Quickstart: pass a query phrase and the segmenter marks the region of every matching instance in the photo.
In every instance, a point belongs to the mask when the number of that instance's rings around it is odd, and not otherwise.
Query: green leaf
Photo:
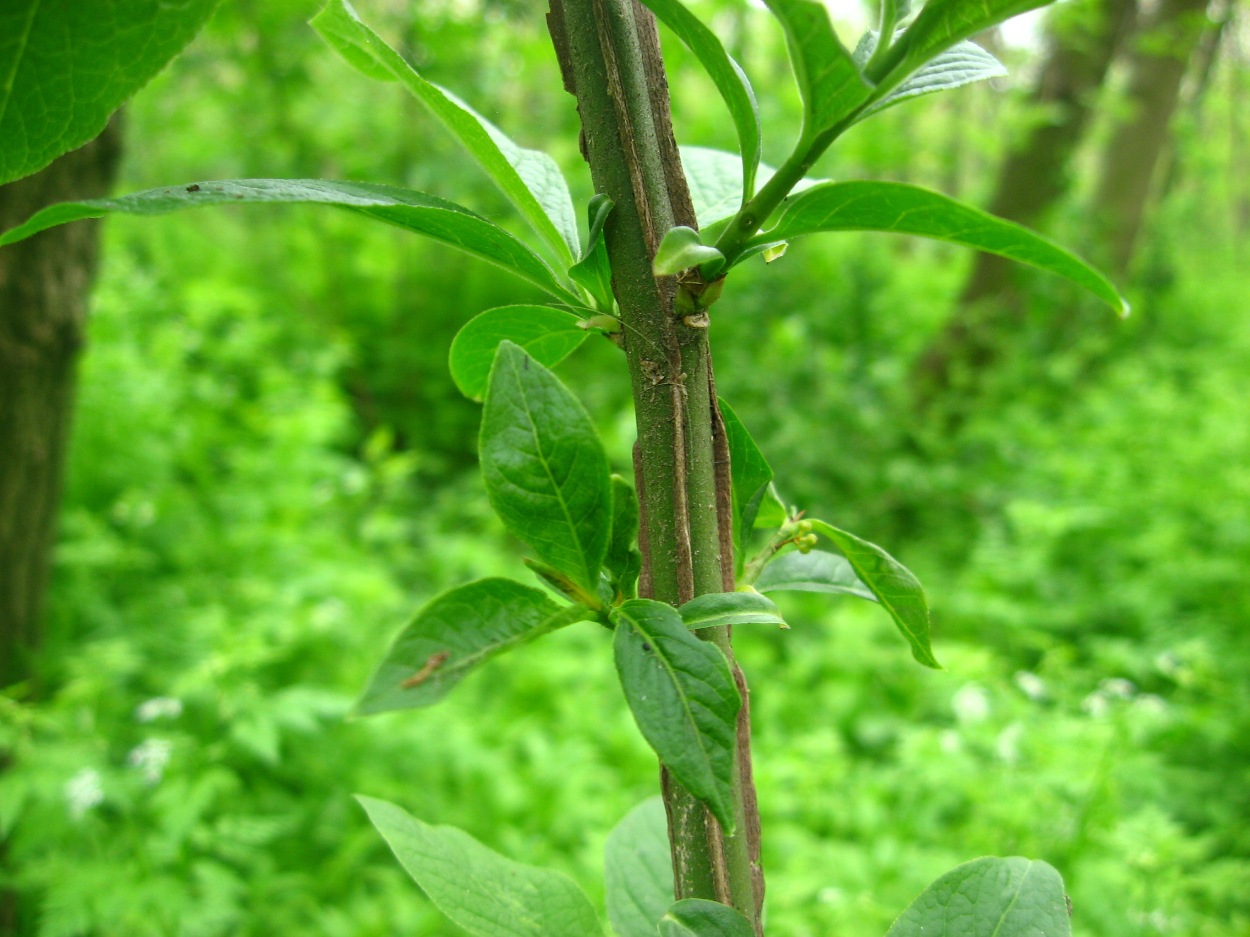
[[[715,34],[677,0],[642,0],[663,21],[698,59],[712,79],[729,111],[737,132],[742,158],[740,162],[742,203],[754,193],[754,177],[760,162],[762,149],[758,104],[748,78],[740,67],[728,54]]]
[[[805,554],[797,551],[784,554],[766,564],[753,585],[761,592],[784,591],[803,591],[851,595],[876,602],[876,596],[860,580],[848,560],[836,554],[813,550]]]
[[[365,25],[347,0],[331,0],[310,23],[350,63],[374,78],[389,76],[404,85],[459,141],[539,235],[554,249],[562,264],[570,263],[580,252],[576,216],[565,180],[557,165],[546,153],[522,148],[451,93],[427,81],[406,60]]]
[[[476,316],[460,329],[452,343],[449,356],[449,368],[456,385],[465,396],[477,401],[482,399],[498,345],[503,340],[511,341],[544,366],[553,367],[581,345],[589,333],[578,325],[580,321],[575,315],[551,307],[530,305],[514,305],[491,309]]]
[[[452,589],[429,601],[400,633],[370,681],[355,711],[361,715],[428,706],[440,700],[471,670],[489,658],[559,628],[584,619],[588,613],[583,606],[560,607],[543,592],[506,579],[488,578]]]
[[[730,455],[734,539],[736,566],[740,570],[743,563],[744,549],[758,510],[773,478],[773,471],[747,430],[730,405],[722,397],[719,401]]]
[[[881,97],[864,112],[860,119],[911,98],[957,88],[979,81],[1006,75],[1008,71],[993,55],[975,43],[963,40],[943,52],[907,78],[899,85]],[[875,50],[878,35],[871,31],[865,34],[855,53],[856,62],[866,61]]]
[[[510,341],[501,342],[489,378],[480,436],[480,460],[489,498],[508,530],[531,546],[539,560],[564,573],[594,596],[600,567],[607,550],[612,506],[608,464],[601,443],[587,412],[557,377]]]
[[[721,224],[735,215],[743,199],[741,158],[736,154],[720,150],[694,146],[681,146],[680,151],[681,158],[702,238],[704,242],[713,240]],[[758,168],[757,182],[763,185],[774,175],[775,170],[762,162]],[[792,192],[801,191],[826,180],[802,179],[793,187]]]
[[[655,937],[657,924],[673,901],[674,884],[665,808],[660,797],[651,797],[633,808],[609,834],[605,849],[605,893],[608,918],[616,937]]]
[[[937,879],[910,905],[889,930],[887,937],[1071,937],[1071,928],[1062,878],[1054,868],[1043,862],[1019,857],[1005,858],[983,857],[959,866]]]
[[[869,97],[873,88],[864,81],[850,54],[838,39],[831,25],[826,7],[820,0],[765,0],[768,7],[780,21],[785,32],[791,61],[804,105],[803,140],[809,141],[845,120]]]
[[[790,198],[775,226],[750,242],[749,246],[829,231],[867,230],[916,235],[950,242],[996,254],[1068,278],[1127,316],[1129,306],[1103,274],[1065,249],[1022,226],[997,217],[933,191],[903,183],[867,181],[820,184]]]
[[[620,476],[615,474],[611,476],[612,498],[612,522],[611,537],[604,564],[610,573],[617,592],[622,598],[633,598],[637,592],[637,584],[641,569],[641,556],[636,546],[639,530],[639,510],[637,496],[633,486]]]
[[[190,42],[215,9],[218,0],[6,0],[0,6],[0,185],[31,174],[100,134],[112,113],[148,82]]]
[[[603,233],[603,225],[615,204],[606,193],[599,193],[590,200],[588,207],[589,229],[588,245],[582,258],[568,270],[571,278],[588,291],[600,310],[609,313],[613,311],[615,301],[612,289],[611,266]]]
[[[712,276],[724,265],[725,259],[723,255],[718,249],[703,244],[700,234],[693,229],[685,226],[671,228],[664,236],[657,250],[653,263],[653,271],[656,276],[675,275],[691,267],[701,267],[707,276]]]
[[[491,850],[460,829],[428,825],[387,801],[356,795],[376,829],[380,832],[401,864],[442,913],[459,927],[478,937],[589,937],[603,932],[592,905],[576,884],[562,873],[517,863]]]
[[[935,669],[941,669],[932,652],[930,644],[930,616],[926,597],[920,583],[910,571],[879,547],[820,520],[812,519],[811,523],[814,531],[830,540],[849,562],[858,578],[871,592],[886,610],[910,645],[915,661]]]
[[[734,908],[714,901],[702,899],[685,899],[672,905],[660,921],[659,928],[660,937],[754,937],[754,929],[744,916]]]
[[[1017,15],[1048,4],[1051,0],[943,0],[928,0],[918,16],[881,61],[879,68],[870,69],[872,78],[884,89],[892,87],[957,43]]]
[[[529,248],[505,230],[457,204],[415,191],[385,185],[311,180],[255,179],[207,182],[148,190],[116,198],[60,203],[41,210],[24,223],[0,236],[0,247],[20,241],[40,231],[69,222],[111,214],[156,215],[205,205],[267,203],[317,203],[343,208],[421,234],[463,250],[499,266],[568,302],[579,300],[560,285],[549,267]]]
[[[767,624],[785,628],[789,627],[781,616],[775,604],[765,596],[755,592],[706,593],[682,605],[679,610],[684,623],[692,629],[749,624]]]
[[[769,483],[759,503],[759,509],[754,520],[753,528],[775,529],[780,527],[790,519],[790,510],[783,501],[776,488],[775,484]]]
[[[633,599],[612,610],[611,617],[616,627],[614,644],[616,664],[628,704],[645,739],[683,787],[706,804],[728,834],[734,828],[733,785],[736,720],[741,701],[725,656],[715,645],[697,638],[686,626],[676,608],[653,600]]]

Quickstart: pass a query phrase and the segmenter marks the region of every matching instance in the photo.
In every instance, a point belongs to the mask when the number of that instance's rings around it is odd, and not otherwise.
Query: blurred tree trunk
[[[1069,164],[1089,121],[1094,99],[1136,14],[1136,0],[1102,0],[1053,12],[1046,39],[1047,55],[1030,98],[1031,108],[1041,116],[1004,157],[988,211],[1027,225],[1036,225],[1069,189]],[[994,361],[1007,331],[1022,315],[1014,280],[1015,264],[997,256],[978,254],[949,322],[917,360],[913,378],[922,405],[952,390],[972,389],[979,374]]]
[[[86,304],[96,267],[98,243],[97,222],[85,222],[49,230],[16,245],[0,248],[0,637],[0,688],[30,677],[31,657],[40,644],[42,610],[50,563],[74,392],[76,360],[82,343]],[[58,201],[99,197],[106,194],[115,175],[120,151],[116,119],[96,140],[64,156],[39,173],[0,188],[0,231],[16,225],[41,208]]]
[[[1129,268],[1151,197],[1158,170],[1169,144],[1171,119],[1179,102],[1182,85],[1191,60],[1214,25],[1205,15],[1209,0],[1161,0],[1133,42],[1128,58],[1128,74],[1123,117],[1117,121],[1101,157],[1098,181],[1090,211],[1099,235],[1096,254],[1102,257],[1113,273],[1122,274]]]

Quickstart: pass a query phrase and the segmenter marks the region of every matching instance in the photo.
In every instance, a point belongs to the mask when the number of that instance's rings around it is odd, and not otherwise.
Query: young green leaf
[[[1005,858],[983,857],[961,865],[937,879],[910,905],[889,930],[886,937],[1071,937],[1071,927],[1062,878],[1054,868],[1043,862],[1019,857]]]
[[[207,182],[148,190],[119,197],[55,204],[37,213],[21,225],[0,236],[0,247],[17,242],[48,228],[78,220],[111,214],[156,215],[206,205],[268,203],[317,203],[345,209],[433,238],[496,264],[565,301],[578,302],[578,298],[561,286],[548,266],[533,251],[502,228],[459,205],[420,192],[385,185],[314,180],[255,179]]]
[[[684,623],[691,629],[748,624],[768,624],[783,628],[789,627],[781,616],[775,604],[765,596],[755,592],[728,592],[724,593],[710,593],[697,597],[681,606],[679,610]]]
[[[918,69],[957,43],[1017,15],[1048,4],[1053,0],[980,0],[976,3],[965,0],[928,0],[915,20],[878,64],[870,69],[870,79],[877,82],[882,91],[894,87]]]
[[[725,429],[730,456],[734,540],[736,564],[740,571],[743,564],[745,546],[753,526],[757,511],[773,478],[773,471],[742,422],[727,402],[720,398],[719,403]]]
[[[454,924],[477,937],[592,937],[603,933],[595,912],[582,890],[564,874],[515,862],[491,850],[461,830],[452,827],[428,825],[391,803],[357,794],[357,799],[406,871],[433,902]]]
[[[636,492],[631,484],[617,474],[611,477],[612,487],[612,524],[611,537],[604,564],[610,574],[618,595],[625,598],[633,598],[637,592],[637,584],[641,569],[641,555],[635,546],[639,531],[639,510]]]
[[[603,227],[613,207],[612,199],[605,193],[600,193],[591,198],[588,206],[589,226],[589,235],[584,255],[576,264],[569,268],[569,275],[578,284],[587,290],[601,311],[611,314],[615,301],[612,289],[611,266],[603,234]]]
[[[738,154],[697,146],[681,146],[680,150],[681,158],[702,238],[705,243],[714,240],[722,223],[733,217],[743,200],[742,177],[742,162]],[[764,185],[774,174],[776,170],[762,162],[758,167],[757,182]],[[794,186],[792,192],[801,191],[826,180],[803,179]]]
[[[653,262],[653,271],[656,276],[675,275],[686,269],[693,267],[701,267],[706,276],[713,276],[724,264],[725,258],[717,248],[704,245],[699,233],[693,229],[685,226],[678,226],[669,230],[662,239]]]
[[[1130,307],[1105,275],[1065,249],[1022,226],[997,217],[933,191],[903,183],[866,181],[819,184],[790,198],[773,228],[756,236],[749,246],[831,231],[866,230],[915,235],[951,242],[995,254],[1062,276],[1095,295],[1125,316]]]
[[[460,329],[452,343],[449,355],[449,367],[453,380],[464,395],[474,400],[482,399],[498,345],[503,340],[511,341],[544,366],[553,367],[579,347],[590,334],[580,326],[580,320],[573,314],[546,306],[514,305],[487,310],[472,319]]]
[[[813,550],[805,554],[797,551],[784,554],[772,560],[765,566],[753,585],[759,592],[785,591],[804,591],[850,595],[876,602],[876,597],[859,579],[850,563],[842,556],[822,551]]]
[[[791,512],[782,499],[776,488],[775,484],[770,482],[766,487],[764,494],[760,500],[758,512],[755,517],[753,527],[757,529],[777,529],[789,520]]]
[[[653,600],[633,599],[613,610],[615,661],[627,701],[642,734],[676,779],[711,810],[727,833],[734,829],[732,793],[736,718],[741,701],[724,654],[713,644],[700,640],[686,626],[676,608]]]
[[[957,43],[927,63],[896,87],[880,96],[874,94],[875,102],[860,115],[860,120],[910,98],[958,88],[979,81],[1006,75],[1007,71],[995,57],[975,43],[965,40]],[[876,48],[877,33],[867,32],[855,54],[856,60],[867,59]]]
[[[781,23],[785,32],[791,61],[804,106],[803,140],[807,142],[836,126],[852,114],[871,95],[872,87],[864,81],[850,54],[837,38],[829,19],[827,8],[818,0],[765,0],[768,7]]]
[[[730,906],[706,899],[684,899],[673,904],[661,919],[659,925],[659,937],[754,937],[754,929],[742,914]]]
[[[480,436],[480,461],[490,502],[510,532],[530,545],[538,559],[570,577],[594,596],[599,572],[607,550],[611,521],[612,499],[608,463],[601,443],[587,412],[557,377],[510,341],[501,342],[489,377]]]
[[[449,92],[427,81],[396,51],[389,46],[364,23],[347,0],[331,0],[310,23],[350,63],[374,78],[389,77],[400,82],[452,133],[545,242],[551,246],[562,264],[571,263],[580,251],[575,213],[565,179],[554,161],[545,153],[520,147],[504,133]]]
[[[605,848],[605,895],[608,918],[617,937],[655,937],[657,924],[673,901],[674,884],[665,808],[660,797],[651,797],[633,808],[609,834]]]
[[[758,104],[748,78],[740,67],[728,54],[715,34],[677,0],[642,0],[663,21],[698,59],[712,79],[729,111],[737,132],[742,157],[740,163],[741,175],[740,192],[743,203],[753,194],[755,174],[760,162],[762,149]]]
[[[0,7],[0,184],[33,174],[57,157],[89,141],[103,130],[111,113],[151,79],[190,42],[215,9],[218,0],[182,0],[176,4],[159,0],[6,0]]]
[[[926,597],[920,583],[910,571],[879,547],[822,521],[811,519],[814,532],[829,539],[849,562],[857,576],[887,611],[909,644],[915,661],[935,669],[941,669],[930,647],[930,616]]]
[[[369,683],[355,711],[361,715],[428,706],[440,700],[477,665],[498,654],[564,626],[584,619],[589,612],[582,606],[559,606],[543,592],[503,578],[488,578],[452,589],[427,603],[397,637]]]

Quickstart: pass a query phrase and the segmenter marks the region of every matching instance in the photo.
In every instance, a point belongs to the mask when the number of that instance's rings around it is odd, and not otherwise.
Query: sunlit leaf
[[[812,519],[813,530],[830,541],[849,562],[858,578],[872,593],[890,615],[899,630],[908,642],[915,660],[925,666],[941,669],[930,647],[930,618],[927,599],[919,582],[909,570],[879,547],[823,521]]]
[[[190,42],[215,9],[218,0],[5,0],[0,5],[0,184],[34,173],[59,156],[89,141],[103,130],[110,115],[144,85]]]
[[[1071,937],[1071,928],[1062,878],[1055,869],[1044,862],[1017,857],[1007,858],[983,857],[961,865],[937,879],[911,904],[890,929],[886,937]]]
[[[420,192],[385,185],[312,180],[254,179],[204,182],[149,190],[118,197],[56,204],[42,210],[21,225],[0,236],[0,246],[20,241],[42,230],[73,221],[112,214],[157,215],[205,205],[236,205],[260,203],[307,203],[331,205],[403,228],[458,248],[493,263],[563,299],[578,301],[559,284],[551,270],[533,251],[502,228],[459,205]]]
[[[841,231],[875,231],[916,235],[955,243],[1008,258],[1062,276],[1087,290],[1123,315],[1128,314],[1128,304],[1104,275],[1072,253],[1021,225],[1002,219],[951,198],[917,186],[893,182],[855,181],[823,184],[794,195],[787,201],[775,226],[757,236],[751,244],[755,246],[822,232]]]
[[[391,803],[360,795],[356,797],[403,867],[430,899],[454,924],[477,937],[598,937],[603,932],[592,905],[577,885],[561,872],[520,864],[491,850],[461,830],[452,827],[427,825]]]
[[[737,132],[741,154],[739,191],[748,199],[753,192],[755,173],[761,158],[761,136],[757,101],[749,81],[740,67],[727,53],[717,36],[677,0],[642,0],[662,20],[694,54],[712,79],[729,111]]]
[[[899,85],[874,102],[860,119],[911,98],[954,89],[976,82],[1006,75],[1008,71],[993,55],[975,43],[963,40],[943,52],[909,76]],[[867,60],[876,48],[877,34],[870,32],[865,34],[855,54],[856,61]]]
[[[449,355],[449,368],[456,385],[465,396],[475,400],[482,399],[498,345],[504,340],[511,341],[544,366],[553,367],[578,347],[590,334],[580,326],[580,320],[573,314],[546,306],[516,305],[488,310],[473,318],[460,329],[452,343]]]
[[[447,91],[427,81],[402,56],[383,41],[362,21],[348,0],[332,0],[310,22],[347,61],[374,78],[391,78],[398,81],[431,111],[458,140],[543,239],[555,249],[561,262],[570,263],[580,252],[576,217],[566,182],[556,163],[546,153],[522,148],[474,110]]]

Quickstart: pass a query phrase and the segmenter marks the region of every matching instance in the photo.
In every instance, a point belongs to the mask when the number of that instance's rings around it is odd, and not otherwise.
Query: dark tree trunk
[[[33,660],[41,640],[41,618],[50,563],[74,393],[76,360],[82,343],[86,307],[98,256],[98,222],[89,221],[52,229],[19,244],[0,248],[0,688],[34,678]],[[33,176],[0,187],[0,230],[7,230],[51,202],[104,196],[115,177],[121,151],[116,117],[96,140],[64,156]],[[11,937],[35,932],[35,919],[11,889],[0,887],[0,935]],[[0,840],[0,870],[11,875],[4,840]],[[8,756],[0,750],[0,772]]]
[[[1205,14],[1209,0],[1161,0],[1135,41],[1129,55],[1123,120],[1118,121],[1102,154],[1099,175],[1091,210],[1100,237],[1096,252],[1115,273],[1122,274],[1129,268],[1148,207],[1158,170],[1169,145],[1171,119],[1177,107],[1188,66],[1206,31],[1215,27]]]
[[[1069,165],[1091,116],[1094,99],[1135,16],[1136,0],[1100,0],[1097,6],[1056,11],[1063,18],[1048,29],[1047,56],[1029,101],[1040,119],[1003,158],[989,212],[1035,227],[1069,190]],[[978,254],[950,321],[918,359],[913,377],[924,404],[951,391],[972,390],[980,373],[996,360],[1004,333],[1023,315],[1014,287],[1015,264],[997,256]]]
[[[76,359],[82,342],[86,303],[96,266],[98,237],[97,222],[83,222],[43,232],[19,244],[0,248],[0,688],[31,677],[32,656],[40,644],[40,622],[50,562],[69,424],[72,411]],[[118,130],[112,125],[96,140],[64,156],[39,173],[0,188],[0,231],[16,225],[39,209],[54,202],[103,196],[114,178],[119,156]]]

